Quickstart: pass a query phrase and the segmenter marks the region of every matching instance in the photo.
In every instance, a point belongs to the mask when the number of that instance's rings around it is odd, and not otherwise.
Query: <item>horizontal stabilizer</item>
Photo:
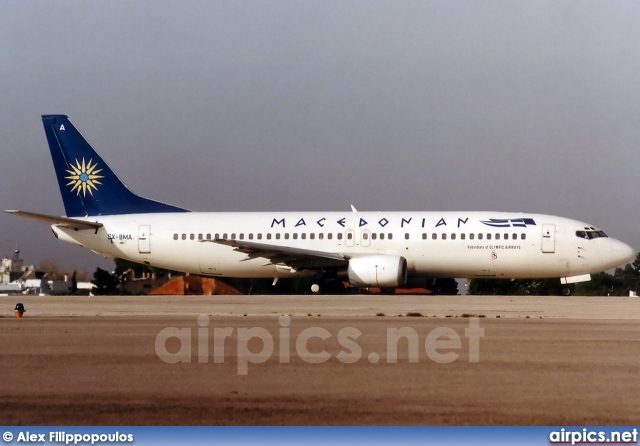
[[[62,217],[17,210],[6,210],[5,212],[44,223],[60,227],[78,230],[89,229],[93,229],[97,230],[104,225],[102,223],[83,220],[77,220],[72,218]]]

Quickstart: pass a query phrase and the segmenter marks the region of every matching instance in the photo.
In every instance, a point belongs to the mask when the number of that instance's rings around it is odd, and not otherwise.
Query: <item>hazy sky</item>
[[[549,213],[587,221],[640,250],[638,175],[640,138],[640,3],[628,1],[334,1],[4,1],[0,22],[0,208],[27,210],[60,215],[64,212],[40,118],[40,114],[66,113],[131,190],[142,195],[198,211],[349,210],[352,203],[360,210],[498,210]],[[2,255],[19,246],[27,264],[53,259],[65,266],[93,271],[97,265],[110,268],[114,264],[84,250],[55,240],[48,226],[2,213],[0,219]]]

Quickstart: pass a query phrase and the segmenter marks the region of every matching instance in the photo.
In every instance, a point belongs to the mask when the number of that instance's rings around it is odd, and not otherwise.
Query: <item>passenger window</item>
[[[194,240],[195,238],[195,234],[191,233],[193,234],[190,234],[190,240]]]
[[[174,241],[175,240],[179,240],[177,239],[179,238],[177,233],[176,232],[173,236]]]
[[[425,233],[422,234],[422,239],[425,240],[427,239],[427,234]]]
[[[509,239],[509,234],[507,233],[504,234],[504,239],[507,240]]]
[[[270,233],[269,232],[266,236],[267,239],[270,240],[272,239],[272,234]]]
[[[524,240],[526,239],[526,234],[524,233],[521,234],[521,239]]]
[[[447,235],[446,233],[442,233],[442,240],[446,240],[447,239]]]
[[[211,240],[211,234],[209,233],[206,234],[206,239],[209,240]]]
[[[262,239],[262,234],[260,233],[257,234],[257,239],[260,240]]]
[[[342,233],[338,233],[337,235],[337,239],[340,240],[342,240],[343,236],[343,235]]]
[[[405,233],[405,240],[409,240],[410,239],[410,235],[409,233]]]
[[[332,238],[332,233],[328,233],[327,235],[327,239],[331,240]]]
[[[376,240],[377,236],[377,235],[376,233],[372,233],[371,236],[372,240]]]
[[[487,240],[491,240],[491,236],[492,238],[491,234],[487,234]]]
[[[219,235],[217,232],[215,235],[215,239],[220,239]]]
[[[287,239],[288,241],[289,237],[289,233],[284,233],[284,239]]]
[[[234,233],[231,234],[231,239],[234,240],[236,239],[236,234]]]
[[[199,234],[198,235],[198,240],[202,240],[203,238],[203,234],[201,233]]]
[[[279,240],[281,238],[281,234],[280,233],[276,233],[275,236],[275,238]]]
[[[451,240],[455,240],[456,239],[456,235],[457,234],[453,233],[451,235]]]
[[[513,233],[512,235],[512,239],[515,240],[517,240],[518,236],[516,233]]]
[[[302,233],[301,235],[301,239],[306,239],[306,233]]]
[[[437,240],[437,235],[436,233],[432,233],[432,238],[433,240]]]
[[[353,238],[353,233],[349,232],[347,234],[347,238],[348,240],[352,240]]]
[[[480,233],[478,235],[478,240],[482,240],[483,239],[483,235],[484,234]]]
[[[498,232],[496,235],[495,233],[495,238],[496,240],[500,240],[500,235]]]
[[[242,240],[244,239],[244,234],[242,233],[240,234],[239,235],[239,239]]]
[[[393,238],[393,233],[389,233],[388,236],[388,240],[394,239]]]
[[[293,234],[293,239],[297,239],[296,240],[298,239],[298,234],[296,233]]]
[[[325,239],[324,238],[324,234],[323,233],[319,233],[318,235],[318,239],[321,240]]]
[[[367,232],[363,232],[362,237],[364,240],[368,240],[369,236]]]
[[[315,235],[314,233],[310,233],[309,236],[309,238],[313,240],[314,238],[315,240]]]
[[[228,234],[226,233],[224,233],[223,236],[224,239],[228,239]]]
[[[470,233],[469,235],[469,239],[472,240],[474,240],[475,236],[475,235],[474,233]]]
[[[253,233],[250,233],[248,236],[249,240],[253,240]]]
[[[384,240],[385,236],[384,238],[384,233],[380,233],[380,240]]]
[[[465,233],[461,233],[461,240],[465,240],[466,239],[466,235]]]

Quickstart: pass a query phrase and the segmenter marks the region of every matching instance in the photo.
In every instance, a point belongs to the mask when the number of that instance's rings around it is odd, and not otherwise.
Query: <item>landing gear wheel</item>
[[[310,286],[310,290],[312,294],[317,294],[319,293],[321,289],[319,284],[318,283],[314,283]]]
[[[565,296],[571,296],[573,293],[574,289],[575,288],[569,285],[567,286],[563,286],[562,289],[562,294]]]

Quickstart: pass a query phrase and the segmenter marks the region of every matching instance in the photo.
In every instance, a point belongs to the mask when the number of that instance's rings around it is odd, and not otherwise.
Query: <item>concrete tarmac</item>
[[[640,359],[637,352],[640,333],[640,298],[597,297],[395,296],[215,296],[127,297],[62,297],[0,296],[0,418],[5,425],[229,425],[459,424],[486,425],[636,424],[640,416]],[[16,320],[13,310],[18,301],[27,309],[24,318]]]
[[[461,317],[465,315],[474,314],[487,317],[585,319],[640,320],[640,297],[584,297],[470,296],[378,295],[318,296],[304,295],[300,296],[95,296],[91,297],[51,296],[0,296],[0,316],[9,315],[17,302],[24,303],[28,316],[188,316],[203,314],[219,316],[274,316],[285,314],[295,317],[312,315],[316,316],[353,317],[376,316],[382,313],[386,316],[404,316],[409,313],[418,313],[431,317]]]

